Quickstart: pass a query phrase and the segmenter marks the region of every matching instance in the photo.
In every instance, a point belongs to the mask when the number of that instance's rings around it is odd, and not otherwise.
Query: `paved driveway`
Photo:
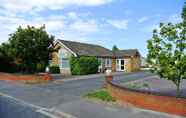
[[[54,82],[46,85],[32,86],[15,83],[10,82],[0,81],[0,91],[5,94],[12,96],[17,99],[33,105],[33,106],[37,106],[37,109],[46,109],[49,111],[53,111],[52,113],[66,114],[70,114],[76,117],[81,118],[172,118],[176,116],[171,116],[166,114],[154,112],[146,111],[139,109],[126,106],[127,107],[122,107],[110,105],[107,105],[103,103],[98,103],[92,102],[85,100],[82,96],[89,91],[97,89],[102,88],[104,80],[104,76],[96,76],[95,78],[87,79],[85,78],[80,80],[66,81],[65,82],[61,81]],[[137,72],[139,73],[127,74],[120,74],[113,76],[116,78],[116,82],[125,81],[130,81],[142,78],[148,76],[152,75],[146,72]]]

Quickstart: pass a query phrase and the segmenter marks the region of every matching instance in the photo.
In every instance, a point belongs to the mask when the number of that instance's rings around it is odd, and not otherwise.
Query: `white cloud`
[[[97,6],[105,4],[112,2],[112,0],[1,0],[0,3],[0,7],[13,12],[24,12],[34,10],[39,11],[37,10],[42,10],[46,8],[53,9],[63,9],[65,7],[73,5],[78,6]]]
[[[115,27],[115,28],[122,29],[127,29],[128,27],[128,20],[124,19],[122,20],[107,20],[107,24],[108,23]]]
[[[64,16],[65,15],[55,15],[34,17],[30,19],[22,17],[14,16],[1,16],[0,14],[0,27],[1,25],[0,32],[0,37],[1,35],[0,43],[7,41],[8,37],[9,34],[15,32],[16,28],[19,26],[25,27],[28,25],[39,27],[44,24],[45,24],[47,32],[52,35],[53,35],[58,38],[62,38],[62,36],[63,36],[68,39],[82,39],[82,41],[87,40],[89,39],[87,38],[85,38],[93,34],[98,33],[102,27],[99,25],[100,23],[94,19],[86,19],[86,20],[81,18],[80,16],[81,15],[74,12],[71,12],[70,15],[68,14]],[[71,19],[74,18],[73,20],[68,20]]]
[[[99,29],[97,24],[95,20],[90,20],[86,21],[80,20],[75,21],[74,23],[70,24],[69,28],[70,26],[70,30],[76,31],[82,33],[92,33],[98,31],[98,29]]]
[[[15,32],[16,28],[19,26],[25,27],[28,25],[38,27],[44,24],[45,24],[47,32],[50,34],[54,35],[59,38],[63,35],[68,38],[74,38],[78,39],[82,38],[84,40],[88,38],[85,38],[93,34],[98,33],[102,27],[100,25],[99,21],[96,20],[92,18],[90,18],[91,14],[90,12],[85,13],[81,13],[71,12],[63,14],[56,14],[56,11],[54,14],[50,15],[50,13],[44,15],[40,13],[44,12],[44,13],[48,11],[46,10],[61,10],[67,7],[75,6],[76,7],[91,7],[103,5],[112,2],[112,0],[0,0],[0,37],[1,35],[0,43],[7,41],[9,34]]]
[[[142,23],[150,19],[148,18],[150,17],[145,16],[141,18],[137,21],[140,23]]]
[[[79,16],[78,16],[76,12],[69,12],[68,15],[68,17],[74,20],[74,19],[78,19]]]
[[[57,17],[55,21],[54,19],[56,18],[50,19],[52,18],[45,18],[47,19],[41,18],[33,18],[32,20],[28,20],[23,18],[16,17],[0,16],[0,27],[1,25],[0,32],[0,37],[1,35],[0,43],[4,42],[4,41],[8,40],[9,34],[14,32],[18,26],[26,27],[27,25],[36,26],[34,27],[39,27],[44,24],[45,24],[46,28],[46,29],[50,34],[55,35],[55,32],[61,31],[64,27],[65,29],[65,25],[62,19],[59,20]]]

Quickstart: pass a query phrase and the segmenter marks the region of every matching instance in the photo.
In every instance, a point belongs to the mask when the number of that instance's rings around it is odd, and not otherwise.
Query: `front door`
[[[116,59],[116,70],[119,71],[124,71],[125,69],[125,67],[124,64],[125,66],[124,62],[125,64],[124,59]]]

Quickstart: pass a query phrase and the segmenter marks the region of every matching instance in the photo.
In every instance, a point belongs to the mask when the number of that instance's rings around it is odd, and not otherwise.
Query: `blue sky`
[[[117,45],[121,49],[137,48],[144,57],[147,53],[146,45],[146,41],[152,36],[152,30],[158,26],[160,22],[172,22],[176,23],[181,21],[180,15],[184,4],[184,0],[39,0],[0,0],[0,39],[0,43],[8,41],[8,34],[14,32],[18,26],[23,26],[32,25],[38,27],[45,23],[47,32],[59,39],[78,41],[82,42],[99,44],[111,49],[113,45]]]

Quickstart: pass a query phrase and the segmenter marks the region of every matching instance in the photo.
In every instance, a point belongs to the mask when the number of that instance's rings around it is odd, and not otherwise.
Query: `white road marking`
[[[106,110],[114,112],[119,111],[115,108],[111,107],[105,107]]]
[[[49,116],[51,118],[78,118],[76,117],[71,115],[60,111],[58,111],[52,108],[53,109],[50,109],[38,106],[24,101],[25,100],[18,99],[12,96],[2,93],[0,93],[0,96],[2,96],[9,99],[16,101],[25,106],[29,106],[38,110],[35,111],[38,112],[46,116]]]

